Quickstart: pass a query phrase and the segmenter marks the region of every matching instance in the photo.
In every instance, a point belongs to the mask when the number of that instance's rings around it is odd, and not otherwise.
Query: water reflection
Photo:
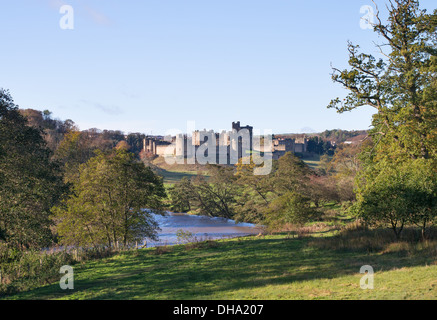
[[[192,233],[198,240],[219,239],[236,237],[257,234],[261,232],[260,228],[253,224],[245,223],[235,223],[235,221],[222,218],[214,218],[203,216],[196,216],[180,213],[169,213],[165,216],[157,215],[154,216],[162,230],[159,233],[159,241],[156,242],[148,240],[147,247],[167,245],[173,245],[178,243],[177,232],[181,230]]]

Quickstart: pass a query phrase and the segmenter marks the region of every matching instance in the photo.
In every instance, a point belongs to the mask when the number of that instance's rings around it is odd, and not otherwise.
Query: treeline
[[[290,139],[314,138],[314,140],[326,142],[333,142],[336,144],[340,144],[350,139],[354,138],[358,136],[367,136],[370,131],[364,130],[351,130],[351,131],[339,129],[335,129],[331,130],[325,130],[324,132],[318,133],[293,134],[275,135],[276,138],[292,138]]]
[[[20,114],[26,118],[29,126],[39,129],[43,135],[49,149],[55,154],[60,147],[66,136],[73,132],[79,136],[81,147],[88,149],[88,152],[91,156],[95,150],[107,151],[113,149],[119,144],[123,144],[128,147],[129,151],[133,153],[138,157],[143,148],[143,140],[146,136],[141,133],[130,133],[126,134],[118,130],[102,130],[94,128],[80,131],[73,120],[69,119],[64,121],[52,118],[52,113],[48,110],[41,111],[32,109],[19,109]]]
[[[7,261],[13,258],[15,251],[36,250],[56,244],[78,246],[88,246],[125,247],[149,237],[155,237],[157,226],[151,211],[162,212],[163,200],[166,196],[161,178],[155,175],[150,168],[137,158],[142,148],[142,136],[138,134],[125,135],[117,131],[100,131],[94,130],[78,131],[72,120],[62,121],[52,119],[49,112],[41,112],[33,110],[19,110],[8,91],[0,89],[0,259]]]
[[[242,222],[250,222],[268,226],[272,230],[277,230],[290,225],[302,225],[312,220],[321,219],[323,205],[330,202],[337,202],[351,201],[355,199],[353,192],[353,172],[346,172],[341,161],[336,158],[333,162],[325,158],[325,169],[314,171],[298,157],[290,152],[278,160],[273,160],[273,169],[268,175],[258,176],[253,174],[255,164],[243,164],[242,158],[235,167],[209,165],[208,177],[198,176],[190,179],[185,178],[179,183],[170,188],[168,192],[172,211],[187,212],[214,217],[221,217]]]
[[[338,129],[333,129],[335,130],[327,130],[317,135],[320,138],[324,140],[333,141],[337,144],[339,144],[345,142],[350,139],[359,136],[367,136],[368,132],[369,131],[363,130],[354,130],[350,131]]]
[[[320,155],[328,155],[332,156],[335,152],[337,146],[330,141],[328,140],[324,140],[321,138],[317,136],[313,137],[308,138],[307,151],[311,153],[314,153]]]

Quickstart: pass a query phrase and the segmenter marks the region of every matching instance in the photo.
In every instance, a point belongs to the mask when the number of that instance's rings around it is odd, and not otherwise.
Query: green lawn
[[[148,249],[124,253],[107,259],[74,265],[75,279],[74,290],[62,291],[57,283],[11,297],[13,299],[193,299],[437,299],[437,268],[435,258],[424,256],[411,256],[395,252],[384,253],[380,252],[371,253],[320,249],[311,245],[311,239],[294,239],[284,235],[276,235],[263,238],[252,237],[214,242],[193,248],[182,246],[169,247],[167,252],[156,254],[156,249]],[[359,271],[362,265],[372,265],[375,271],[375,290],[362,290],[359,285],[362,275]]]
[[[303,159],[303,160],[311,169],[315,170],[319,168],[320,164],[320,160],[307,160]]]
[[[197,175],[197,172],[181,172],[173,171],[161,170],[159,174],[164,178],[164,184],[169,186],[173,185],[181,180],[185,177],[187,178],[191,178]]]

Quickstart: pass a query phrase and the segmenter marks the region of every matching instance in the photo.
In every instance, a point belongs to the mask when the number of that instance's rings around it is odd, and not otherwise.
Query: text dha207
[[[185,306],[182,304],[179,306],[174,308],[173,313],[175,315],[196,315],[202,318],[209,314],[226,315],[261,315],[264,305],[219,305],[215,308],[201,307],[191,307]]]
[[[222,315],[259,315],[262,313],[263,305],[218,305],[217,309],[217,314]]]

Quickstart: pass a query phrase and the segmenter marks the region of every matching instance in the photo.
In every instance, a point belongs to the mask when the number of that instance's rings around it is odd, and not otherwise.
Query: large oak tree
[[[345,70],[333,69],[332,80],[350,91],[345,99],[335,98],[328,107],[337,109],[340,113],[353,110],[365,105],[376,108],[372,123],[373,128],[370,133],[372,144],[363,150],[361,157],[362,169],[357,176],[357,195],[358,201],[355,208],[360,216],[369,222],[390,224],[398,239],[405,225],[414,223],[421,226],[425,238],[427,227],[434,221],[437,214],[436,202],[431,200],[437,193],[437,47],[437,10],[430,14],[420,8],[419,1],[411,0],[394,0],[389,2],[387,23],[381,20],[378,7],[376,7],[376,22],[373,29],[384,42],[376,45],[380,52],[380,58],[361,52],[359,46],[349,43],[348,47],[350,68]]]

